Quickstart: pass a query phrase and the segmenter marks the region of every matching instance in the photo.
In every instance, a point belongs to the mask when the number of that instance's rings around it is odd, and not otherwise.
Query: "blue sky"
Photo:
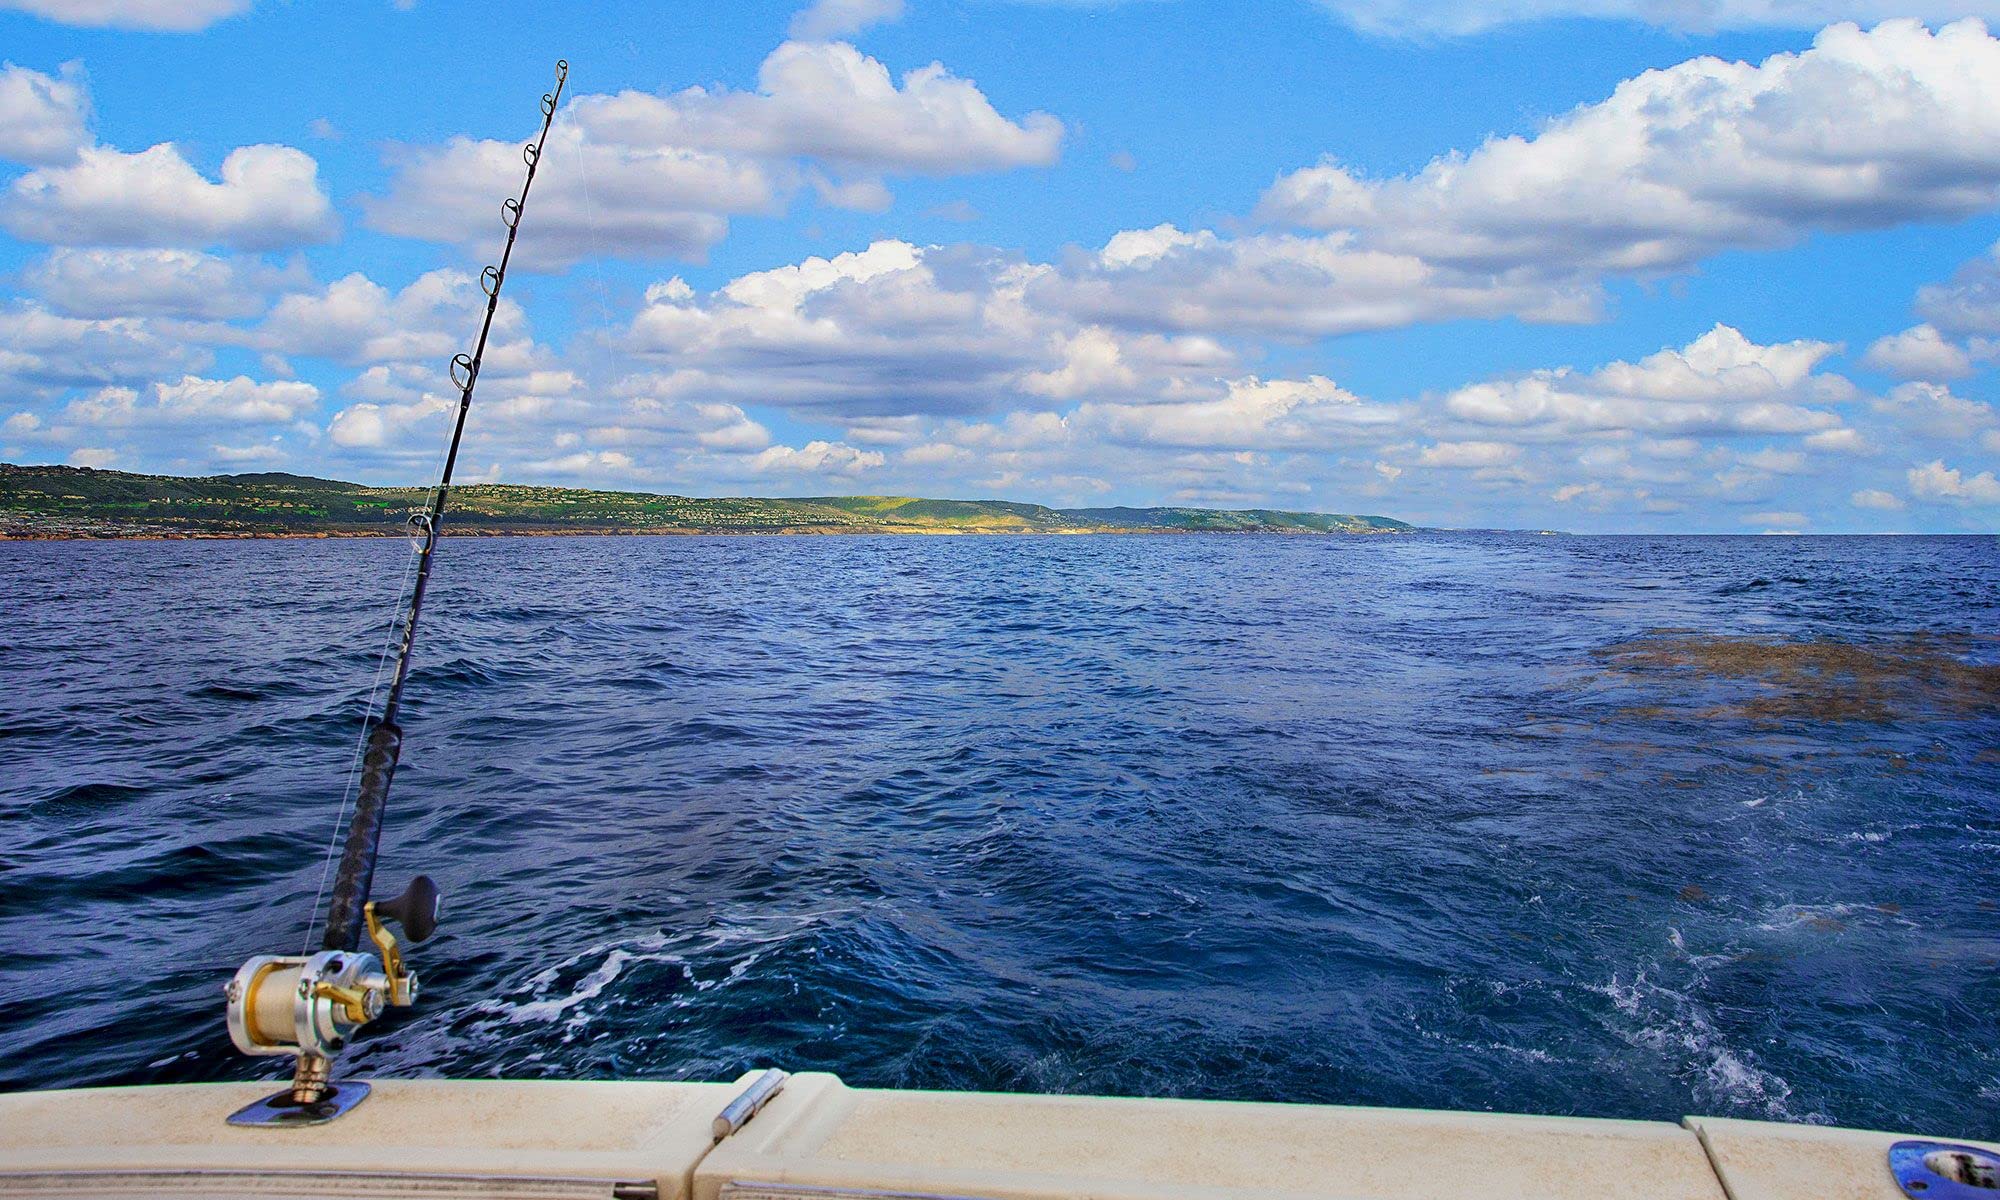
[[[1904,5],[1834,0],[1597,0],[1037,3],[859,0],[723,5],[321,4],[262,0],[0,0],[0,459],[193,474],[276,469],[375,482],[419,482],[434,471],[451,400],[443,366],[476,332],[477,269],[499,251],[498,217],[557,55],[573,64],[462,458],[467,478],[713,494],[905,493],[1078,504],[1175,503],[1376,512],[1449,525],[1725,532],[1992,531],[2000,520],[2000,417],[1991,405],[2000,335],[2000,92],[2000,1]]]

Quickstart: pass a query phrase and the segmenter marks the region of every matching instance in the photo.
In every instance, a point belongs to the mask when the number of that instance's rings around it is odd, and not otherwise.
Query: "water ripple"
[[[756,1064],[837,1070],[854,1084],[1260,1098],[1672,1118],[1694,1111],[2000,1138],[2000,722],[1994,710],[2000,566],[1993,539],[1554,538],[1424,535],[1394,538],[454,539],[441,554],[404,718],[409,737],[384,844],[384,887],[426,870],[448,893],[442,932],[419,951],[425,1001],[382,1022],[352,1055],[353,1070],[409,1074],[723,1079]],[[234,1056],[221,1025],[220,985],[245,954],[299,946],[406,547],[367,541],[0,544],[0,1088],[245,1077],[269,1068]]]

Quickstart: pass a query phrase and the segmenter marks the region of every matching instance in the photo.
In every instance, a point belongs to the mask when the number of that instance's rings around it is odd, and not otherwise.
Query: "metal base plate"
[[[1993,1200],[2000,1192],[2000,1156],[1978,1147],[1918,1140],[1896,1142],[1889,1150],[1889,1166],[1900,1187],[1913,1200]]]
[[[303,1105],[293,1100],[290,1089],[279,1091],[239,1110],[228,1118],[228,1124],[240,1126],[283,1127],[317,1125],[336,1119],[357,1105],[369,1095],[370,1085],[364,1082],[350,1081],[329,1085],[325,1095],[318,1103]]]

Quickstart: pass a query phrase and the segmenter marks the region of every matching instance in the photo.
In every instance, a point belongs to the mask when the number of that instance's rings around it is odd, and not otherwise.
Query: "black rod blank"
[[[480,281],[488,300],[473,354],[460,354],[452,362],[452,379],[461,387],[461,397],[434,504],[411,520],[422,536],[414,585],[403,621],[395,668],[381,715],[369,728],[355,810],[333,888],[322,949],[348,951],[357,950],[365,927],[365,909],[372,884],[387,797],[400,754],[403,734],[397,720],[420,614],[465,425],[527,197],[566,82],[568,63],[558,60],[555,89],[542,97],[543,125],[537,139],[523,148],[527,172],[518,197],[504,201],[502,208],[507,235],[500,262],[483,270]]]

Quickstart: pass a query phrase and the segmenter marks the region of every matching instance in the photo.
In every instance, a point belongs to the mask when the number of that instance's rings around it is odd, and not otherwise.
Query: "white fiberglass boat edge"
[[[370,1099],[339,1120],[312,1126],[232,1126],[226,1117],[268,1091],[268,1084],[200,1084],[17,1093],[0,1097],[0,1196],[616,1197],[620,1200],[804,1200],[845,1197],[938,1197],[974,1200],[1314,1198],[1364,1200],[1990,1200],[2000,1196],[2000,1144],[1958,1143],[1923,1151],[1900,1183],[1890,1151],[1913,1140],[1896,1134],[1701,1117],[1675,1123],[1285,1104],[853,1089],[829,1074],[796,1073],[780,1083],[753,1073],[734,1083],[375,1081]]]

